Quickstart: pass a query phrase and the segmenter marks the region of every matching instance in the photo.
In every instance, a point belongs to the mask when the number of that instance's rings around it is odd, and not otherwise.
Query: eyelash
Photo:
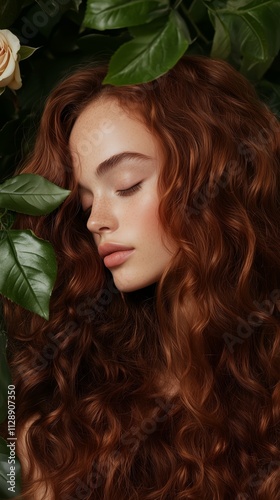
[[[123,190],[121,190],[117,191],[118,196],[129,196],[135,192],[136,192],[141,189],[141,182],[139,182],[139,183],[127,189]]]
[[[118,190],[117,193],[118,196],[123,196],[121,197],[129,196],[141,189],[142,185],[142,182],[140,182],[127,189],[123,190]],[[91,211],[91,207],[84,211],[83,210],[83,215],[86,217],[88,217]]]

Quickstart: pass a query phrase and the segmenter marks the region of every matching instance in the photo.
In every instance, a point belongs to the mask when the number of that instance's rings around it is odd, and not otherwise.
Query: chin
[[[138,281],[136,280],[128,283],[117,279],[114,279],[114,283],[117,289],[121,292],[125,293],[134,292],[145,288],[149,286],[154,284],[158,280],[154,278],[149,280],[143,281]]]
[[[127,293],[136,291],[144,287],[146,285],[140,286],[140,285],[138,286],[134,284],[129,284],[117,283],[115,280],[114,283],[116,287],[120,292]]]

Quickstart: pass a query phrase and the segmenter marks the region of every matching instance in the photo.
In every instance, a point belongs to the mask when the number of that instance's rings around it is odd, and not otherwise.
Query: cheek
[[[139,212],[137,214],[138,220],[142,229],[146,232],[158,232],[160,223],[159,224],[158,209],[158,200],[154,198],[146,200],[139,208]]]
[[[159,204],[158,200],[153,198],[150,202],[145,205],[145,210],[143,206],[143,211],[138,211],[141,215],[141,233],[148,237],[146,241],[149,245],[150,249],[153,254],[159,252],[161,255],[170,257],[170,255],[174,254],[178,251],[178,246],[172,241],[164,229],[159,218],[158,210]]]

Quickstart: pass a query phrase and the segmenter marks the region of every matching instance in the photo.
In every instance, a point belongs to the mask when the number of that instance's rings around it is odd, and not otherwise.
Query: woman
[[[278,121],[258,98],[250,84],[226,63],[196,56],[184,58],[165,75],[148,84],[119,87],[101,84],[107,68],[85,68],[68,77],[53,91],[46,104],[34,151],[22,171],[37,173],[73,192],[56,213],[40,218],[20,216],[17,227],[31,227],[38,236],[50,240],[56,249],[59,272],[51,302],[49,323],[8,303],[5,307],[11,346],[11,364],[17,391],[18,454],[22,462],[25,499],[128,499],[277,500],[280,489],[280,320],[280,257],[279,253],[280,131]]]

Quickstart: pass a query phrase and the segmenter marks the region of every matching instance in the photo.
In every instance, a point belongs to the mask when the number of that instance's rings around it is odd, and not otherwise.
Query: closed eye
[[[142,182],[140,182],[136,184],[127,189],[123,190],[118,190],[117,193],[118,196],[123,196],[121,197],[129,196],[136,192],[140,190],[142,186]],[[83,216],[86,218],[88,218],[91,212],[92,207],[89,207],[89,208],[83,211]]]
[[[142,186],[142,182],[140,182],[127,189],[123,190],[118,190],[117,193],[118,196],[129,196],[136,192],[140,190]]]

